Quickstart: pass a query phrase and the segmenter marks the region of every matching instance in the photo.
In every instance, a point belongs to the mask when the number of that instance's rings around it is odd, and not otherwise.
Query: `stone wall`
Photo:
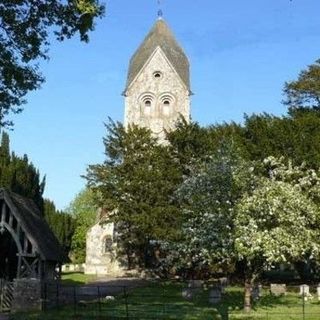
[[[40,280],[34,279],[15,279],[14,282],[13,300],[12,307],[12,312],[26,312],[36,310],[41,310],[42,306],[41,293],[41,284]]]
[[[114,231],[114,223],[104,224],[97,223],[89,230],[87,234],[86,245],[86,255],[85,274],[106,275],[119,276],[123,275],[126,269],[126,265],[121,265],[116,256],[116,244],[117,243],[113,242],[111,250],[106,253],[104,245],[104,240],[107,237],[111,237],[112,241],[114,239],[113,235]]]

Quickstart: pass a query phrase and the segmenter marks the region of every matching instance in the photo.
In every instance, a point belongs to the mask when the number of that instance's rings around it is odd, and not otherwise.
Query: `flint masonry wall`
[[[107,275],[119,276],[123,275],[126,266],[121,266],[120,262],[116,258],[116,243],[113,244],[113,250],[109,252],[105,252],[105,241],[106,237],[110,237],[113,239],[114,223],[104,224],[97,223],[88,231],[86,241],[86,255],[85,274]]]
[[[125,105],[125,126],[131,123],[150,128],[152,132],[160,137],[160,139],[164,137],[164,129],[168,130],[172,130],[177,120],[181,114],[188,122],[190,115],[190,101],[189,92],[174,69],[171,66],[160,47],[158,47],[153,54],[148,62],[126,92]],[[145,106],[145,97],[150,95],[151,103],[151,107]],[[167,96],[170,101],[170,106],[163,105]],[[159,71],[160,77],[156,78],[155,75]]]

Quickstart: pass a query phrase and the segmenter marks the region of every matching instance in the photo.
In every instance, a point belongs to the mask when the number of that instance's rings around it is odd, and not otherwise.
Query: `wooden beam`
[[[2,201],[1,214],[1,221],[2,223],[5,222],[6,210],[6,205],[4,201]]]
[[[24,237],[23,252],[26,253],[27,253],[28,245],[28,240],[26,235],[24,232]]]
[[[13,216],[11,212],[10,211],[9,217],[9,221],[8,223],[12,229],[13,225]]]
[[[19,256],[27,258],[37,258],[37,255],[35,254],[21,253],[22,254],[18,253],[17,252],[17,256]]]
[[[21,264],[22,260],[21,262],[22,259],[20,255],[18,254],[17,253],[18,258],[18,262],[17,273],[17,279],[20,279]]]

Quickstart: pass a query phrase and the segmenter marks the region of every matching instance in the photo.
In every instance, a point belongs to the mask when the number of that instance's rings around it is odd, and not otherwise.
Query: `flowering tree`
[[[275,263],[298,261],[302,258],[317,258],[320,250],[319,231],[319,224],[320,212],[317,204],[319,197],[319,178],[316,172],[312,170],[304,170],[303,166],[297,167],[287,166],[280,160],[273,158],[267,158],[263,164],[268,173],[268,177],[261,177],[258,185],[252,193],[245,194],[235,207],[236,212],[234,222],[235,227],[234,238],[235,251],[239,259],[245,263],[245,307],[247,311],[251,309],[250,294],[252,285],[266,266],[270,266]]]
[[[285,164],[283,160],[270,157],[259,163],[246,162],[227,149],[216,153],[207,164],[202,164],[193,169],[191,176],[185,179],[178,191],[177,196],[181,203],[184,222],[182,226],[181,239],[174,243],[167,244],[170,253],[167,258],[172,265],[189,270],[193,276],[203,275],[204,270],[221,270],[226,271],[231,268],[236,260],[243,262],[245,277],[245,310],[251,310],[251,289],[253,284],[267,266],[283,262],[292,262],[303,259],[318,259],[320,249],[319,232],[320,212],[318,208],[320,193],[320,181],[318,172],[306,168],[302,165],[294,167],[290,164]]]
[[[230,269],[233,265],[235,256],[233,242],[233,232],[234,206],[244,191],[251,187],[255,180],[252,174],[252,168],[227,147],[223,147],[205,164],[201,164],[193,168],[190,177],[186,178],[178,190],[176,194],[182,208],[183,216],[183,221],[181,232],[181,237],[176,242],[163,245],[168,253],[165,262],[170,265],[181,270],[188,271],[186,276],[197,277],[202,277],[205,271],[216,271],[221,269],[225,270]]]

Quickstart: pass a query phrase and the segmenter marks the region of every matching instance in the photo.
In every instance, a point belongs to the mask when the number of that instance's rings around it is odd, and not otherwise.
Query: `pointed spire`
[[[178,74],[185,85],[190,91],[189,66],[189,61],[183,50],[176,40],[168,25],[166,23],[164,19],[158,19],[150,31],[136,51],[130,61],[127,81],[125,93],[135,78],[156,49],[160,47],[172,66]]]

